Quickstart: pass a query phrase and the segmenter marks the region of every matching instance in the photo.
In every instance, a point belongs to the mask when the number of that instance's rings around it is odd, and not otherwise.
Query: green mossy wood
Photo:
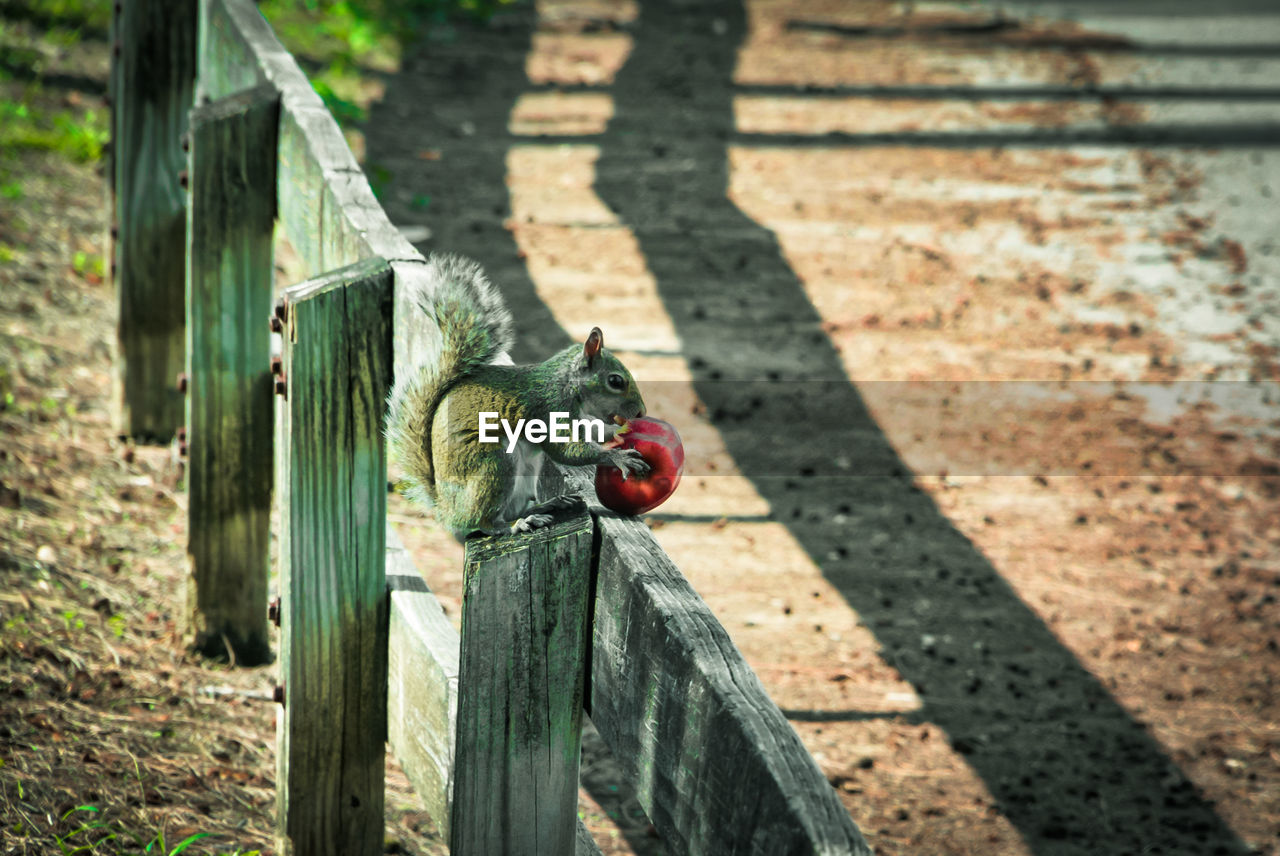
[[[387,675],[386,504],[386,462],[383,436],[385,400],[391,381],[391,334],[392,276],[385,262],[369,259],[287,290],[284,360],[288,397],[281,403],[279,504],[282,535],[280,561],[284,711],[278,722],[278,852],[314,856],[370,856],[383,850]]]
[[[111,72],[112,118],[111,122],[112,220],[116,237],[110,251],[119,314],[114,399],[118,434],[150,441],[168,442],[183,421],[183,401],[175,381],[184,368],[184,256],[186,224],[186,194],[180,183],[180,172],[187,166],[181,143],[192,101],[196,67],[197,0],[132,0],[116,6],[112,29],[119,52],[114,58]]]
[[[267,321],[272,303],[276,152],[279,97],[268,84],[195,108],[191,113],[189,182],[191,199],[188,234],[187,341],[188,551],[189,563],[183,633],[185,644],[207,655],[233,655],[238,664],[254,665],[266,662],[270,656],[265,615],[269,558],[269,526],[272,480],[272,380],[269,369],[270,343]]]
[[[549,856],[574,853],[584,684],[590,628],[588,616],[593,525],[586,512],[570,520],[524,536],[475,539],[466,544],[459,711],[450,843],[453,856],[488,856],[500,853]]]

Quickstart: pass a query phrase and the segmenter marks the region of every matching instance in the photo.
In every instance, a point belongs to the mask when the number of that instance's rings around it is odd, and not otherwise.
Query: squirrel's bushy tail
[[[439,402],[449,387],[476,368],[503,359],[513,343],[512,320],[502,298],[475,262],[458,256],[434,254],[427,260],[427,277],[411,298],[437,330],[435,354],[426,354],[419,364],[397,375],[388,403],[387,438],[392,458],[403,471],[406,497],[430,505],[435,497],[431,445],[431,423]]]

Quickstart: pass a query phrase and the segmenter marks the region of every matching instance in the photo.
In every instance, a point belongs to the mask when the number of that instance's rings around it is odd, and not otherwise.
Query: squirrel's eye
[[[606,380],[608,386],[614,390],[621,391],[626,388],[626,381],[624,377],[616,373],[610,373]]]

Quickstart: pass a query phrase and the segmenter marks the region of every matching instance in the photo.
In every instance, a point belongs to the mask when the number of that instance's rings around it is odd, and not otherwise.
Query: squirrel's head
[[[603,335],[599,328],[593,328],[574,362],[575,379],[581,402],[581,415],[596,417],[609,423],[621,425],[625,421],[645,415],[645,406],[636,382],[622,362],[603,346]]]

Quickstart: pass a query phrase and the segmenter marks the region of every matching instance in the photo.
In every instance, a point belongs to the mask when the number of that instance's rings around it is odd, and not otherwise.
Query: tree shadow
[[[615,113],[599,142],[596,191],[635,234],[681,342],[699,395],[735,461],[795,539],[874,632],[886,657],[924,700],[918,719],[938,725],[979,776],[1032,851],[1038,854],[1236,853],[1248,850],[1154,739],[1065,648],[984,557],[919,489],[866,408],[773,234],[743,214],[728,198],[728,144],[734,137],[732,74],[747,22],[738,2],[643,2],[630,55],[612,87]],[[514,141],[506,126],[515,97],[530,88],[523,69],[533,20],[521,10],[494,26],[456,31],[454,40],[425,42],[374,110],[367,137],[369,154],[401,182],[432,194],[426,216],[390,202],[391,217],[424,220],[435,233],[430,245],[481,259],[513,305],[522,360],[541,359],[568,339],[539,300],[502,219],[509,216],[505,157]],[[851,457],[852,469],[837,474],[833,461]],[[423,148],[439,149],[438,161],[415,156]],[[788,395],[781,391],[798,378],[827,382],[796,385]],[[834,718],[860,719],[856,711],[839,711]],[[779,394],[760,394],[762,381]]]
[[[487,23],[464,17],[431,26],[417,42],[406,48],[401,72],[388,80],[384,98],[372,105],[366,132],[367,169],[376,169],[387,178],[381,201],[394,224],[427,224],[432,236],[418,247],[423,252],[438,250],[469,256],[481,262],[491,280],[500,285],[516,320],[515,362],[538,361],[566,345],[569,339],[538,295],[513,236],[505,226],[512,214],[506,180],[508,151],[515,139],[508,131],[508,119],[517,98],[528,88],[524,61],[530,50],[535,16],[532,9],[522,4],[493,17]]]

